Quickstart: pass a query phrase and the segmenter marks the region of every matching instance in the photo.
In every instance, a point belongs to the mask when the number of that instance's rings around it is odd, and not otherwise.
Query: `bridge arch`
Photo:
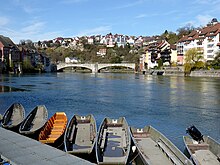
[[[135,64],[122,63],[119,63],[115,64],[98,64],[98,65],[97,71],[101,71],[99,70],[110,67],[120,67],[129,68],[135,70]]]
[[[85,68],[91,70],[93,72],[94,67],[90,64],[80,64],[66,63],[61,63],[57,65],[57,69],[58,71],[66,68],[72,67]]]
[[[57,70],[59,70],[69,67],[77,67],[86,68],[90,70],[94,73],[96,73],[100,71],[101,69],[111,67],[117,66],[122,67],[130,68],[134,70],[135,72],[135,64],[133,63],[125,63],[109,64],[97,64],[99,63],[91,64],[81,64],[65,63],[59,63],[57,66]]]

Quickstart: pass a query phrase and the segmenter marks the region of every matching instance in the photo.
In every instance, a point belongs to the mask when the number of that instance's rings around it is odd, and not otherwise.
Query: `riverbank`
[[[183,68],[164,68],[166,69],[156,70],[148,70],[142,73],[145,74],[157,75],[172,76],[185,76]],[[197,71],[192,71],[189,76],[192,77],[220,77],[220,70],[195,70]]]
[[[192,77],[220,77],[220,70],[201,70],[197,71],[192,71],[190,75]]]

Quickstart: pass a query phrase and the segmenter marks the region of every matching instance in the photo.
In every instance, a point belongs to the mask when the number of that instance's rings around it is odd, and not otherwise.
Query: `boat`
[[[177,147],[160,132],[151,126],[146,126],[143,128],[138,128],[130,127],[130,129],[132,140],[134,146],[132,146],[132,152],[135,153],[136,151],[139,163],[137,164],[141,164],[148,165],[153,164],[174,165],[172,164],[185,165],[192,165],[192,163]]]
[[[63,140],[66,127],[67,123],[67,117],[65,113],[63,112],[56,112],[46,123],[44,127],[41,131],[39,135],[38,140],[42,143],[50,145],[58,148],[63,144]]]
[[[74,115],[68,124],[68,125],[65,132],[64,139],[64,150],[67,152],[78,156],[87,155],[91,154],[94,149],[96,136],[97,132],[96,121],[93,115],[91,114],[90,114],[86,116]]]
[[[21,105],[23,104],[17,103],[13,103],[5,112],[2,119],[2,127],[8,129],[15,131],[18,131],[18,129],[23,120],[24,120],[25,116],[25,110],[23,106]]]
[[[126,120],[123,116],[117,119],[113,119],[109,118],[106,117],[102,122],[99,128],[99,129],[96,142],[96,155],[97,163],[100,164],[127,164],[128,159],[130,151],[131,142],[130,131]]]
[[[187,134],[188,132],[190,136],[183,136],[183,140],[187,151],[191,159],[195,165],[219,165],[220,163],[220,144],[212,138],[210,136],[206,136],[202,135],[198,129],[194,126],[190,126],[192,127],[187,128]]]
[[[13,165],[9,162],[11,161],[9,160],[0,154],[0,165]]]
[[[19,133],[22,134],[29,136],[35,139],[36,137],[36,140],[38,136],[45,123],[47,122],[48,116],[48,112],[45,106],[43,105],[38,105],[32,110],[24,120],[20,126],[19,129]]]

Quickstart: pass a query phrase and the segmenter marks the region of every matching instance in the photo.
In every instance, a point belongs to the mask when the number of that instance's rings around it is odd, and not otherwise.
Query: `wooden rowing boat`
[[[47,121],[48,116],[48,112],[45,106],[43,105],[38,105],[40,106],[36,106],[28,115],[24,120],[20,126],[19,129],[19,133],[29,136],[30,136],[37,139],[40,131],[43,127],[44,125]]]
[[[137,151],[137,153],[139,164],[149,165],[150,164],[156,164],[171,165],[175,164],[182,165],[192,165],[192,163],[176,146],[161,133],[157,130],[151,126],[146,126],[143,128],[139,129],[132,127],[130,128],[132,137],[132,140],[135,146],[132,146],[132,150],[133,152]]]
[[[118,118],[120,119],[115,119],[105,118],[99,128],[96,144],[96,153],[97,163],[100,164],[126,164],[127,162],[130,150],[131,143],[130,132],[126,119],[123,117]]]
[[[23,104],[17,103],[13,103],[5,112],[3,116],[2,123],[2,127],[8,129],[15,131],[18,131],[18,129],[23,120],[24,120],[25,116],[25,110],[23,106],[21,105]]]
[[[64,139],[63,139],[67,123],[67,117],[65,113],[63,112],[56,112],[46,123],[44,127],[41,131],[39,135],[38,140],[43,143],[46,144],[59,148],[62,144]]]
[[[91,154],[93,150],[95,145],[95,141],[97,132],[96,121],[93,115],[91,114],[86,116],[74,115],[70,121],[65,132],[64,139],[64,150],[69,153],[72,154],[76,155]]]
[[[183,138],[186,149],[188,152],[190,156],[190,157],[194,163],[194,164],[199,165],[220,165],[220,144],[209,136],[203,136],[203,141],[197,141],[188,136],[183,136]]]

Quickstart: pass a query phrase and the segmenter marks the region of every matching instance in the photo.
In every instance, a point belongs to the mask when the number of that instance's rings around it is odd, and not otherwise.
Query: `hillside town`
[[[12,40],[14,39],[6,36],[0,35],[0,72],[5,73],[12,72],[16,73],[38,71],[43,71],[47,72],[56,71],[55,67],[58,62],[75,63],[115,63],[132,62],[137,64],[137,71],[145,71],[149,69],[161,67],[171,67],[184,66],[185,62],[185,55],[189,49],[196,48],[202,56],[200,59],[204,64],[208,62],[213,61],[220,51],[220,23],[214,18],[207,26],[200,28],[195,28],[189,30],[174,42],[170,40],[173,33],[166,31],[161,35],[153,36],[130,36],[119,34],[114,34],[110,33],[104,36],[100,35],[67,38],[59,37],[45,41],[32,42],[31,40],[22,40],[19,44],[15,44]]]

